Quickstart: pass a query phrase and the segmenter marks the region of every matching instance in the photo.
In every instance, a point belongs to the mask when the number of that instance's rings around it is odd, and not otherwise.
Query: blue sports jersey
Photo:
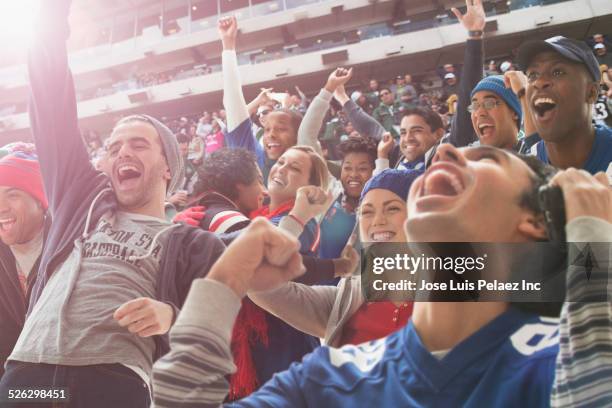
[[[224,139],[228,148],[242,148],[250,151],[256,154],[257,160],[260,168],[263,168],[265,157],[263,146],[259,143],[253,134],[252,127],[252,121],[248,118],[234,129],[225,133]]]
[[[227,148],[241,148],[255,153],[257,160],[257,162],[262,172],[264,183],[267,187],[268,177],[271,167],[275,164],[276,160],[272,160],[266,157],[263,146],[257,140],[253,133],[252,121],[247,117],[239,126],[224,135]]]
[[[511,308],[452,349],[445,357],[439,360],[426,350],[411,322],[403,329],[385,338],[355,346],[350,345],[337,349],[322,346],[306,357],[301,364],[293,363],[289,370],[277,375],[256,393],[238,402],[237,406],[308,407],[439,407],[459,406],[466,407],[549,407],[554,368],[558,347],[558,320],[542,318]]]
[[[408,162],[404,160],[401,160],[396,167],[396,168],[406,170],[415,170],[424,171],[425,167],[425,159],[423,155],[422,157],[418,158],[411,162]]]
[[[595,125],[595,137],[592,149],[583,168],[585,170],[592,174],[602,171],[605,172],[612,161],[612,128],[605,126]],[[544,143],[544,141],[540,141],[537,145],[537,158],[546,163],[549,163],[549,161]]]

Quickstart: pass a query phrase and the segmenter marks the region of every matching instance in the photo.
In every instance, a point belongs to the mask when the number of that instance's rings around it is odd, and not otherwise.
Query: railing
[[[355,42],[354,35],[349,38],[348,32],[335,34],[333,40],[324,35],[317,38],[302,40],[288,49],[281,44],[261,50],[243,52],[238,55],[238,65],[255,64],[347,45]],[[447,13],[427,20],[417,21],[408,20],[396,23],[378,23],[354,28],[351,32],[356,32],[359,41],[364,41],[369,39],[399,35],[457,23],[456,18]],[[178,33],[164,37],[158,27],[151,27],[143,35],[121,42],[92,48],[75,53],[70,56],[72,62],[80,60],[91,60],[92,56],[113,55],[117,53],[130,52],[137,48],[150,46],[182,34]],[[251,17],[281,12],[288,9],[331,0],[273,0],[252,6],[246,9],[233,10],[232,14],[242,12]],[[156,85],[155,81],[149,82],[136,79],[129,79],[115,83],[111,87],[80,90],[77,94],[77,100],[83,101],[130,90],[140,89]],[[221,71],[221,64],[212,64],[202,68],[195,63],[193,68],[178,71],[172,70],[155,74],[168,77],[170,81],[184,79]],[[570,0],[509,0],[507,3],[508,9],[513,10],[564,2]],[[185,26],[191,32],[207,29],[215,25],[219,17],[215,15],[201,20],[180,22],[179,27]],[[485,3],[487,16],[499,15],[502,11],[497,10],[492,3]],[[0,112],[0,117],[22,112],[21,109],[3,108]]]

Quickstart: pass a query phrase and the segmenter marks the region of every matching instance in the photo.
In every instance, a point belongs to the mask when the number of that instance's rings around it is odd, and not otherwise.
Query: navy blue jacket
[[[16,266],[16,261],[9,247],[0,241],[0,377],[2,377],[6,360],[11,353],[22,330],[25,322],[26,313],[33,284],[35,280],[40,261],[40,255],[36,260],[28,277],[28,293],[24,294],[21,287]],[[50,224],[48,216],[45,225],[45,236],[48,231]]]

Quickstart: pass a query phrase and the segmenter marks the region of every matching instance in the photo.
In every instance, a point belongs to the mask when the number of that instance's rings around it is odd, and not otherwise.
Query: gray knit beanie
[[[164,154],[170,171],[171,179],[167,188],[166,196],[169,197],[184,185],[185,177],[184,161],[179,151],[178,143],[175,136],[169,128],[158,120],[148,115],[140,114],[135,115],[131,115],[120,120],[117,124],[127,122],[140,120],[149,123],[154,126],[160,138]]]

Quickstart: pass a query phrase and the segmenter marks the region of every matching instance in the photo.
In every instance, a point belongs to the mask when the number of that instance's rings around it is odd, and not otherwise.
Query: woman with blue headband
[[[317,337],[323,338],[326,345],[337,347],[347,344],[355,344],[383,337],[402,327],[409,319],[412,308],[411,303],[373,302],[366,302],[362,294],[360,276],[350,275],[341,279],[337,286],[311,286],[290,282],[270,292],[249,293],[249,297],[259,306],[300,330]],[[411,183],[422,173],[414,171],[387,169],[368,181],[362,192],[358,214],[360,240],[364,243],[383,242],[406,242],[403,226],[406,216],[406,199]],[[348,246],[343,255],[355,265],[358,263],[358,254]]]

